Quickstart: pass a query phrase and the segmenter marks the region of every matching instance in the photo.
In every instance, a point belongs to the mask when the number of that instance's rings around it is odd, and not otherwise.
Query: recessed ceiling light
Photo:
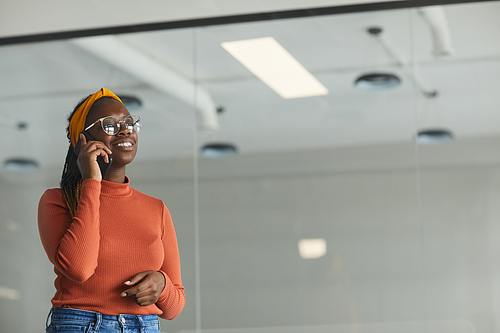
[[[31,159],[23,158],[12,158],[10,159],[9,159],[4,162],[4,166],[7,171],[14,172],[30,172],[35,170],[38,169],[38,164],[35,160]]]
[[[221,46],[226,50],[249,70],[272,89],[282,97],[286,99],[315,96],[324,95],[328,94],[328,90],[309,72],[282,46],[272,37],[259,38],[222,43]]]
[[[316,238],[314,239],[303,239],[298,242],[298,247],[301,258],[306,259],[316,259],[321,257],[325,255],[327,251],[327,244],[325,239],[321,238]]]
[[[453,135],[450,131],[443,129],[429,129],[427,130],[422,130],[418,132],[417,137],[417,142],[420,144],[424,144],[428,145],[445,143],[453,140]]]
[[[210,143],[212,144],[207,144],[202,147],[201,150],[201,154],[203,157],[212,158],[216,158],[227,157],[235,155],[237,151],[236,147],[234,145],[226,143]]]
[[[402,81],[396,75],[388,73],[370,73],[368,74],[364,74],[357,78],[355,82],[355,86],[363,90],[381,90],[390,89],[395,87],[399,85]]]
[[[129,95],[120,95],[118,96],[123,103],[129,111],[139,109],[142,105],[142,101],[137,97]]]

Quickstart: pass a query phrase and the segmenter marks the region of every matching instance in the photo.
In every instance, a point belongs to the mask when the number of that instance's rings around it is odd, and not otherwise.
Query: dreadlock
[[[77,159],[78,157],[71,142],[69,130],[69,124],[73,116],[78,109],[91,94],[80,101],[76,106],[68,118],[68,125],[66,129],[67,137],[70,142],[66,158],[60,183],[60,187],[71,217],[75,216],[76,211],[80,196],[80,192],[82,184],[82,177],[77,164]]]

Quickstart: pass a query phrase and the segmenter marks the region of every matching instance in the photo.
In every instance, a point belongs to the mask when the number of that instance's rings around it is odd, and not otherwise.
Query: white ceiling
[[[445,11],[456,55],[440,60],[432,56],[432,37],[429,27],[415,9],[408,9],[303,18],[128,34],[113,37],[154,60],[160,65],[207,90],[216,104],[224,107],[225,112],[219,115],[220,131],[195,133],[193,105],[187,104],[153,87],[149,83],[122,70],[66,40],[5,46],[0,47],[0,115],[8,119],[26,121],[29,127],[22,131],[4,127],[0,135],[9,144],[0,146],[0,155],[3,160],[12,157],[34,157],[43,168],[61,165],[68,146],[65,136],[66,117],[81,98],[105,85],[118,94],[135,94],[143,100],[143,108],[134,112],[144,118],[139,160],[183,158],[193,155],[193,145],[200,146],[208,142],[233,142],[242,154],[282,151],[296,151],[356,145],[410,142],[417,127],[447,126],[459,139],[500,135],[500,103],[497,78],[500,74],[500,38],[499,1],[446,6]],[[220,46],[220,42],[272,36],[327,87],[330,93],[326,96],[284,100],[255,77]],[[440,91],[436,99],[423,98],[409,77],[365,29],[371,26],[383,27],[385,39],[408,61],[415,59],[415,71],[432,87]],[[396,73],[404,80],[401,86],[389,91],[373,92],[359,91],[352,83],[360,74],[374,70],[384,70]]]
[[[280,11],[298,9],[337,6],[384,2],[383,0],[263,0],[243,1],[221,0],[195,0],[171,1],[143,0],[139,2],[133,1],[108,0],[104,3],[101,1],[91,0],[83,2],[58,0],[39,1],[29,0],[21,2],[12,0],[3,0],[0,4],[0,37],[7,37],[45,33],[128,25],[174,21],[223,16]],[[396,2],[407,0],[396,0]]]

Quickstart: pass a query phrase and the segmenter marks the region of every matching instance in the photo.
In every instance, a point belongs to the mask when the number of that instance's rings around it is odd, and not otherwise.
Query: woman
[[[125,174],[126,166],[133,161],[137,151],[138,134],[141,124],[139,117],[131,116],[120,99],[109,90],[103,88],[78,104],[69,118],[68,137],[71,142],[67,155],[61,182],[61,188],[47,190],[40,199],[38,217],[39,229],[42,243],[57,276],[55,282],[56,292],[52,300],[52,309],[48,319],[46,332],[122,332],[122,328],[130,332],[159,332],[158,316],[165,319],[174,319],[184,307],[185,297],[181,279],[178,249],[174,227],[168,210],[162,201],[143,194],[129,187],[129,180]],[[103,179],[97,159],[100,155],[105,163],[112,161],[108,171]],[[88,141],[83,130],[91,137]],[[75,146],[79,147],[79,155],[75,151]]]

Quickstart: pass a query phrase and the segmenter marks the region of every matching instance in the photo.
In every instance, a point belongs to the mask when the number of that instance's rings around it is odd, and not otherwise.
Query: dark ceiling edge
[[[407,8],[420,7],[435,5],[445,5],[469,3],[500,1],[498,0],[420,0],[407,0],[403,1],[394,1],[362,4],[315,8],[281,11],[206,18],[164,22],[121,26],[67,31],[0,38],[0,46],[5,45],[61,40],[74,38],[127,33],[199,27],[228,24],[271,20],[306,17],[342,14]]]

